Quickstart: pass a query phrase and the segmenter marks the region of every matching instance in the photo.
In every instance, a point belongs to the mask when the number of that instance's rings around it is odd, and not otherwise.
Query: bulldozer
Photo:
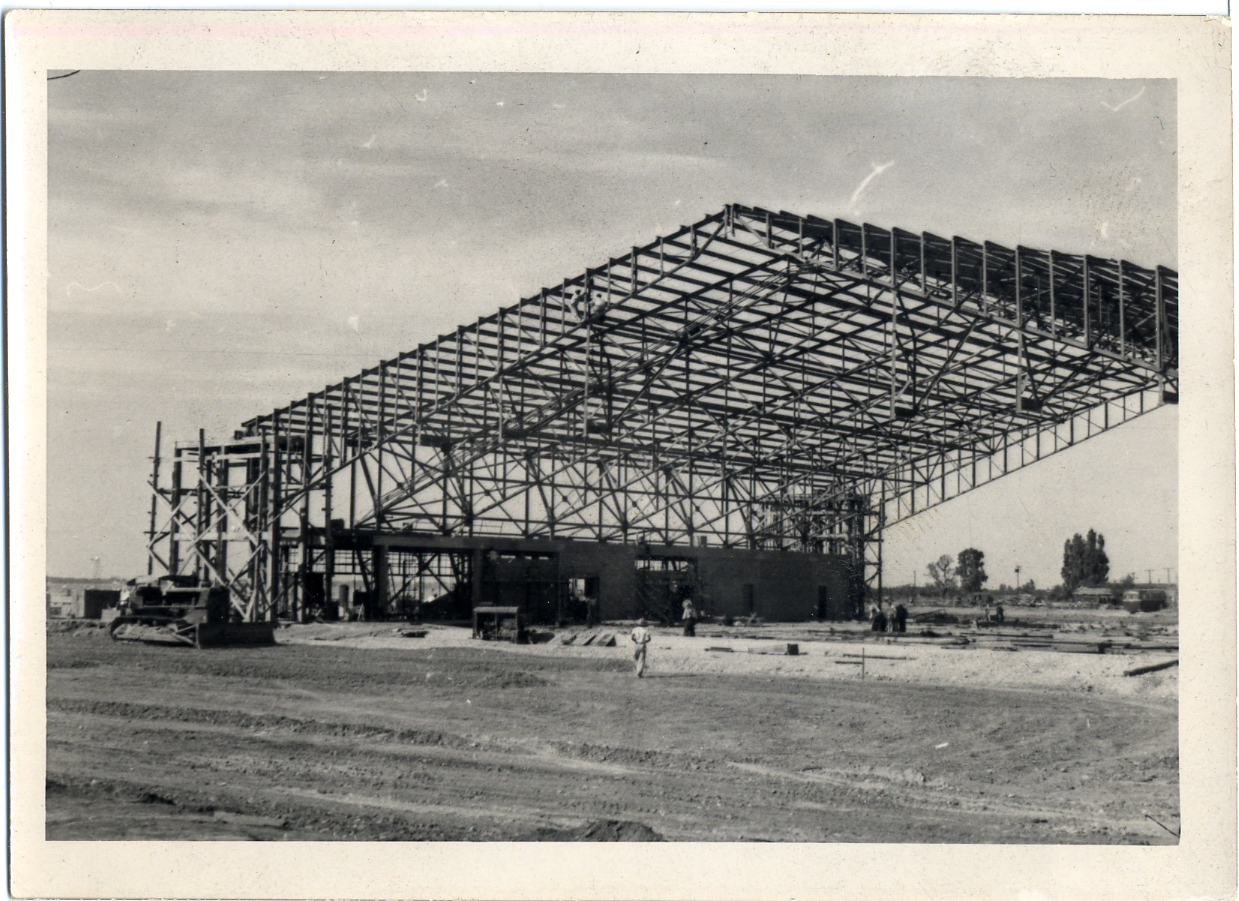
[[[274,645],[275,622],[240,622],[233,619],[229,590],[225,587],[200,585],[194,576],[165,575],[131,578],[122,594],[120,611],[110,624],[110,635],[113,640],[183,645],[199,648],[232,645]]]

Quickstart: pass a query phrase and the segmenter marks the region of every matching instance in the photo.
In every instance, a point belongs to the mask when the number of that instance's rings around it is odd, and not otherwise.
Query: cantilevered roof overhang
[[[645,530],[670,543],[709,534],[723,543],[752,542],[758,533],[805,533],[806,511],[827,511],[848,497],[870,497],[886,526],[1178,397],[1177,273],[1164,267],[925,234],[731,204],[714,215],[602,262],[477,321],[244,424],[243,435],[305,436],[305,485],[361,462],[369,508],[360,523],[450,534],[461,529],[610,539]]]

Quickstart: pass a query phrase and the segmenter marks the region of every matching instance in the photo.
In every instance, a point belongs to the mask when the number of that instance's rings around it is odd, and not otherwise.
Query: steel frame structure
[[[232,588],[235,605],[249,619],[276,615],[303,603],[308,575],[339,572],[341,535],[393,531],[442,536],[498,535],[796,550],[850,554],[868,592],[881,592],[881,532],[889,526],[1169,402],[1177,402],[1177,272],[1093,257],[983,243],[729,204],[725,209],[365,371],[244,423],[229,442],[179,444],[171,456],[171,484],[161,482],[158,430],[151,484],[150,569],[198,573]]]

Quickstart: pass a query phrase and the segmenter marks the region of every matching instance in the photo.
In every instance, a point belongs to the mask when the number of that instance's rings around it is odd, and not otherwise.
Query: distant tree
[[[1135,575],[1132,573],[1128,573],[1118,584],[1119,588],[1126,590],[1134,587],[1136,583]]]
[[[1088,566],[1088,575],[1085,583],[1092,586],[1103,586],[1108,583],[1110,567],[1108,557],[1105,552],[1105,538],[1100,534],[1090,530],[1087,539],[1089,549]]]
[[[968,548],[958,554],[956,571],[962,590],[966,593],[979,592],[988,578],[984,568],[984,552],[973,548]]]
[[[1064,592],[1069,593],[1079,586],[1083,580],[1085,547],[1083,538],[1077,533],[1064,543],[1062,573]]]
[[[1036,587],[1034,579],[1029,579],[1024,585],[1021,590],[1027,593],[1031,593],[1036,591]]]
[[[954,563],[949,555],[942,555],[938,560],[927,565],[927,573],[935,586],[944,598],[955,587],[956,583],[954,571]]]
[[[1109,562],[1105,550],[1105,538],[1090,528],[1086,538],[1077,533],[1064,544],[1063,566],[1061,572],[1064,588],[1069,593],[1082,586],[1091,587],[1101,586],[1107,584],[1109,573]]]

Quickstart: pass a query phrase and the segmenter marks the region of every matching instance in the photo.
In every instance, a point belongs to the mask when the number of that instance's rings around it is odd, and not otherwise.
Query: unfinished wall
[[[601,544],[588,542],[559,541],[560,548],[561,573],[568,579],[597,579],[598,604],[599,616],[603,619],[633,618],[640,615],[637,602],[636,583],[636,546],[632,544]]]
[[[768,621],[840,620],[853,617],[857,610],[846,556],[710,547],[699,547],[498,537],[448,538],[379,534],[369,538],[376,545],[462,551],[472,554],[484,576],[479,602],[523,606],[545,618],[556,605],[550,585],[553,580],[564,586],[581,580],[588,583],[597,600],[598,616],[604,620],[634,619],[646,613],[638,589],[638,560],[647,560],[657,567],[663,561],[688,561],[695,571],[695,601],[705,615],[743,617],[753,613]],[[536,555],[542,559],[525,559],[518,555]]]
[[[812,619],[843,619],[852,616],[855,605],[850,601],[847,562],[845,557],[785,552],[702,548],[697,550],[704,603],[709,613],[715,615],[748,616],[751,612],[766,620],[785,621],[806,621]]]
[[[806,621],[812,619],[842,619],[851,617],[855,608],[849,597],[848,561],[844,557],[787,552],[734,549],[655,546],[648,549],[652,558],[688,558],[695,566],[700,587],[697,603],[708,616],[746,616],[753,612],[763,619],[777,621]],[[632,619],[643,614],[637,590],[637,546],[633,544],[597,544],[581,542],[556,542],[560,547],[560,572],[567,578],[597,578],[600,616],[605,619]]]

